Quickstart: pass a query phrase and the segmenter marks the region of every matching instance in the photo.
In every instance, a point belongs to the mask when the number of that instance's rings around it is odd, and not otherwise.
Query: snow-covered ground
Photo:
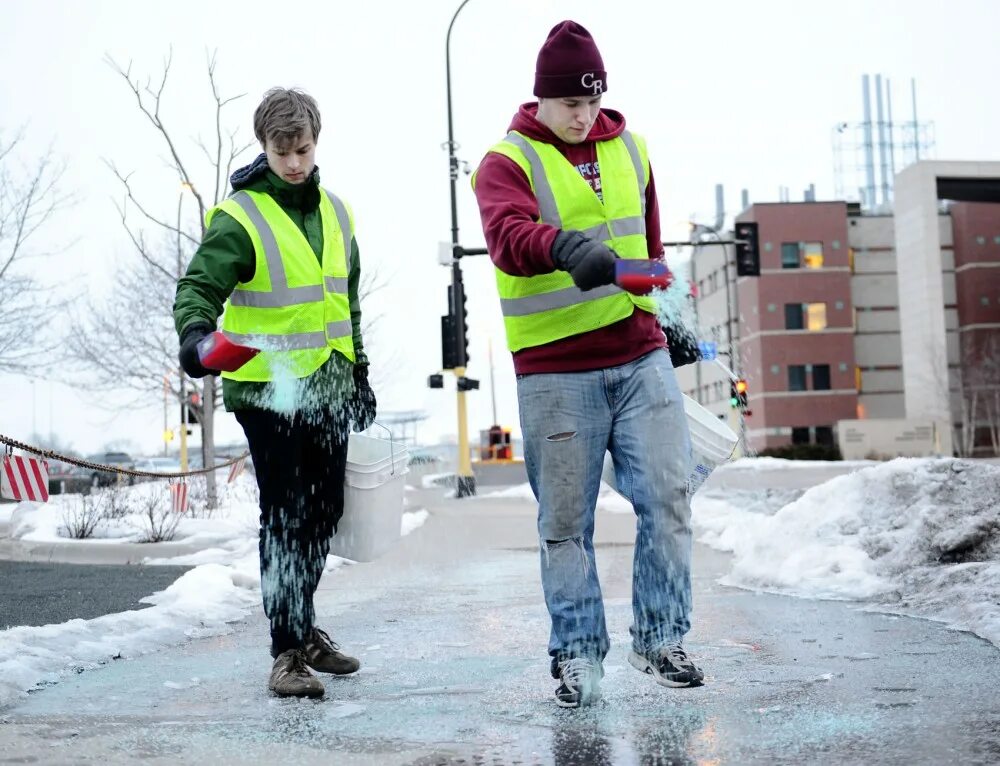
[[[141,600],[151,607],[87,620],[77,619],[62,624],[37,627],[17,627],[0,631],[0,706],[31,688],[57,681],[60,676],[121,658],[141,655],[188,639],[229,633],[233,623],[260,608],[258,545],[258,501],[254,478],[243,476],[231,485],[221,485],[219,507],[208,516],[194,496],[194,508],[177,523],[174,540],[199,548],[194,553],[166,558],[147,558],[144,563],[194,566],[165,590]],[[23,503],[0,507],[0,521],[9,522],[11,537],[29,542],[51,542],[105,546],[149,540],[152,528],[173,524],[166,484],[146,483],[121,489],[115,499],[114,518],[101,517],[94,526],[93,537],[79,540],[67,537],[69,529],[81,525],[85,507],[81,495],[54,495],[48,504]],[[425,509],[408,509],[402,514],[401,535],[409,534],[422,525],[429,515]],[[353,562],[331,555],[327,559],[326,572]],[[99,502],[110,503],[106,496]]]
[[[969,630],[1000,646],[1000,468],[986,463],[951,459],[900,459],[838,477],[805,491],[706,490],[693,498],[693,521],[701,542],[734,553],[733,570],[722,580],[725,584],[810,598],[859,600],[874,608],[940,620],[957,629]]]

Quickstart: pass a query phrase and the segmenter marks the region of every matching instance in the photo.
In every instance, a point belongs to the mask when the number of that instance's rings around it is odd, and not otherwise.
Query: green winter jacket
[[[178,281],[173,309],[176,330],[180,337],[188,326],[199,322],[216,327],[226,301],[237,284],[252,279],[255,267],[255,256],[252,241],[243,226],[225,212],[217,211],[184,276]],[[227,411],[254,408],[273,409],[286,412],[338,408],[353,395],[353,364],[341,354],[333,352],[327,362],[313,374],[301,380],[297,391],[276,390],[273,383],[247,382],[222,379],[224,404]],[[290,185],[268,169],[250,173],[250,179],[234,183],[234,190],[246,189],[269,194],[304,234],[319,261],[323,250],[323,235],[318,207],[320,190],[318,170],[304,184]],[[358,293],[360,280],[360,259],[356,240],[352,240],[351,267],[348,279],[354,350],[358,364],[367,364],[361,333],[361,311]]]

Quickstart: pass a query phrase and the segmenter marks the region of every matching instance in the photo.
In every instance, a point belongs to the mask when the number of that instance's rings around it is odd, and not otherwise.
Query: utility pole
[[[453,259],[452,264],[452,291],[456,310],[456,347],[458,362],[454,370],[457,382],[465,380],[465,369],[467,364],[465,326],[462,315],[464,291],[459,256],[460,250],[457,205],[457,181],[459,173],[459,162],[455,152],[457,148],[454,138],[450,65],[450,38],[456,19],[469,0],[463,0],[455,12],[449,25],[446,38],[446,64],[448,139],[447,144],[450,182],[451,225]],[[456,476],[456,498],[476,495],[475,478],[472,472],[468,436],[467,411],[464,386],[457,385],[458,462]]]

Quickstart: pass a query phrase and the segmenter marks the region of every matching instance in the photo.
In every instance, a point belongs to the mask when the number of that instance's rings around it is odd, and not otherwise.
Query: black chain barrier
[[[230,466],[249,456],[249,451],[226,462],[215,465],[211,467],[180,472],[158,472],[142,471],[97,463],[61,454],[54,451],[40,448],[30,445],[0,434],[0,444],[7,445],[9,451],[16,449],[38,456],[90,469],[130,476],[175,479],[209,473],[216,470]]]

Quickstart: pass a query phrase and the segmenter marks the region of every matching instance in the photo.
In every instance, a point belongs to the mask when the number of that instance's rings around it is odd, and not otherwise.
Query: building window
[[[832,426],[815,426],[815,440],[817,445],[832,446],[834,445],[834,432]]]
[[[790,365],[788,368],[788,391],[803,391],[807,390],[806,381],[806,369],[804,365]]]
[[[796,268],[800,268],[799,243],[783,243],[781,247],[782,265],[782,269]]]
[[[830,390],[830,367],[827,363],[822,365],[812,365],[813,390]]]
[[[826,311],[826,303],[819,302],[804,304],[785,304],[785,328],[791,330],[801,330],[818,331],[825,330],[827,326]]]
[[[786,269],[802,267],[812,269],[823,268],[823,242],[795,242],[782,244],[782,268]]]
[[[827,325],[826,312],[826,304],[822,302],[803,304],[805,315],[805,321],[806,329],[813,331],[820,331],[826,329]]]
[[[785,304],[785,328],[791,330],[800,330],[804,328],[803,313],[803,304],[796,303],[794,304]]]
[[[800,244],[803,264],[806,268],[815,269],[822,268],[823,264],[823,247],[821,242],[804,242]]]
[[[810,442],[810,429],[807,427],[792,427],[792,445],[809,444]]]

